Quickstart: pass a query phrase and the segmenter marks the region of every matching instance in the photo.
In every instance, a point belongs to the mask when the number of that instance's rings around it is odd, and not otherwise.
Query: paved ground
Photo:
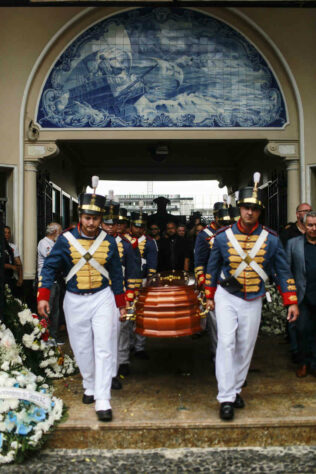
[[[316,447],[299,446],[301,447],[274,448],[206,449],[177,449],[173,450],[163,449],[143,451],[139,450],[45,450],[37,454],[20,466],[15,465],[0,467],[0,472],[5,474],[16,473],[56,473],[60,474],[67,473],[109,473],[113,474],[166,473],[170,474],[183,473],[220,473],[224,474],[235,473],[268,473],[273,474],[278,473],[282,474],[301,473],[307,474],[316,473]]]

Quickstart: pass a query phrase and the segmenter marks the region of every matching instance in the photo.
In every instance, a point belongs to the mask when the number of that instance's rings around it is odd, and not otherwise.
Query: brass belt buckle
[[[83,256],[83,258],[87,261],[85,262],[89,262],[89,261],[92,257],[92,255],[88,252],[86,252]]]

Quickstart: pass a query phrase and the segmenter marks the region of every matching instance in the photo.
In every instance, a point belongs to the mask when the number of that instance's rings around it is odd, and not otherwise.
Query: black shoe
[[[82,401],[82,403],[86,404],[90,404],[94,403],[95,400],[93,395],[89,395],[83,394]]]
[[[234,407],[232,402],[222,402],[220,406],[220,418],[223,420],[232,420],[234,417]]]
[[[235,402],[234,400],[233,407],[239,409],[240,409],[245,407],[245,403],[242,397],[238,394],[236,396]]]
[[[118,375],[127,376],[130,374],[130,365],[128,364],[120,364],[118,371]]]
[[[106,410],[102,410],[96,411],[97,416],[99,421],[102,421],[107,422],[112,421],[112,410],[110,409]]]
[[[136,351],[135,353],[135,357],[136,357],[143,360],[149,360],[149,356],[147,352],[143,350],[141,351]]]
[[[115,390],[119,390],[122,389],[122,384],[118,378],[117,377],[113,377],[112,380],[111,389]]]

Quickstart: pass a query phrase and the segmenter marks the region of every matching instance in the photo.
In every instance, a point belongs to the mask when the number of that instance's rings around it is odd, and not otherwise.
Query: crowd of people
[[[207,327],[210,339],[210,347],[216,370],[220,419],[231,420],[234,416],[234,409],[246,406],[240,392],[245,383],[258,333],[261,315],[262,299],[266,296],[265,283],[271,279],[275,282],[288,309],[287,315],[291,350],[298,364],[297,377],[316,374],[316,214],[306,202],[297,207],[297,222],[285,227],[279,238],[274,231],[260,224],[259,219],[264,206],[258,182],[260,178],[255,174],[254,185],[240,190],[236,207],[228,206],[225,201],[214,204],[214,220],[205,226],[198,217],[189,227],[169,216],[164,226],[162,221],[150,221],[141,208],[129,216],[111,194],[108,199],[96,193],[96,181],[93,194],[84,193],[79,196],[79,222],[63,232],[58,222],[47,225],[46,236],[38,243],[38,315],[49,318],[51,335],[58,345],[61,308],[60,300],[63,293],[63,309],[69,340],[83,380],[83,404],[95,403],[96,415],[100,421],[112,421],[111,390],[122,388],[119,375],[129,376],[132,350],[139,359],[149,359],[145,337],[134,333],[132,324],[127,317],[127,312],[143,286],[148,285],[158,272],[177,270],[194,271],[197,287],[206,294],[208,314]],[[6,281],[12,288],[18,289],[22,279],[22,266],[17,249],[10,244],[10,229],[6,228],[7,263],[5,267]]]

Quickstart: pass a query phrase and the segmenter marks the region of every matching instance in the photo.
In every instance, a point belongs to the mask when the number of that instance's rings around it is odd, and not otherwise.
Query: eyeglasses
[[[303,213],[312,212],[312,209],[306,209],[297,211],[299,213]]]

